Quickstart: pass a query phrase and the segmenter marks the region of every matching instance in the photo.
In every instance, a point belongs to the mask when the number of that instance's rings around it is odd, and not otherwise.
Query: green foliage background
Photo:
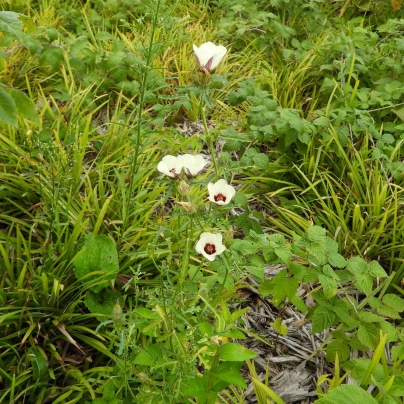
[[[311,355],[325,355],[336,371],[317,380],[318,403],[343,403],[346,396],[358,402],[403,403],[404,334],[402,325],[404,260],[403,208],[404,78],[403,69],[404,9],[387,1],[353,1],[145,0],[40,1],[2,0],[0,6],[0,403],[216,403],[242,403],[249,379],[259,403],[284,402],[256,373],[252,359],[257,355],[242,344],[246,337],[261,338],[245,327],[246,304],[237,292],[255,281],[262,299],[267,299],[278,318],[270,325],[282,336],[289,331],[283,320],[283,309],[291,305],[310,321],[313,333],[328,332],[323,345]],[[165,154],[210,153],[213,164],[198,177],[188,181],[189,191],[158,174],[155,167]],[[229,51],[224,62],[208,80],[197,71],[191,45],[209,41],[226,45]],[[203,230],[222,231],[227,251],[210,264],[204,261],[193,249],[198,236]],[[238,188],[233,203],[220,211],[207,205],[206,185],[221,175]],[[265,277],[264,266],[282,265],[275,277]],[[186,212],[175,201],[194,203],[195,213]],[[344,385],[348,373],[359,385]],[[350,359],[351,351],[360,351],[361,358]]]

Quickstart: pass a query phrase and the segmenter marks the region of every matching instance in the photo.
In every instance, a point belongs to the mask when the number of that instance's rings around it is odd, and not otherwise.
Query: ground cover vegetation
[[[271,383],[271,362],[264,373],[256,370],[258,353],[245,340],[257,340],[282,356],[279,341],[285,341],[293,328],[307,327],[312,335],[322,335],[322,343],[299,363],[299,369],[314,358],[325,360],[330,371],[317,376],[312,394],[299,403],[403,403],[404,391],[404,282],[404,158],[404,12],[400,1],[242,0],[2,0],[0,6],[0,403],[248,403],[247,390],[257,403],[297,402],[277,393]],[[273,321],[265,323],[278,336],[270,341],[249,325],[249,290],[271,309]],[[292,308],[299,320],[291,325],[284,318]]]

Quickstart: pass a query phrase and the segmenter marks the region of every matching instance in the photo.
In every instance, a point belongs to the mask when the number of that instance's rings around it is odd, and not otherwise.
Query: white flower
[[[181,172],[182,169],[184,164],[184,160],[182,156],[177,156],[167,155],[162,158],[162,160],[158,163],[157,170],[173,178],[177,178]]]
[[[207,42],[202,44],[199,48],[194,44],[193,47],[197,63],[200,68],[206,70],[210,72],[216,68],[220,63],[224,57],[228,50],[223,46],[217,46],[211,42]]]
[[[192,177],[195,176],[201,172],[205,166],[207,162],[205,160],[201,155],[196,155],[186,154],[182,156],[183,158],[183,167],[188,177]]]
[[[222,243],[222,235],[208,232],[203,232],[200,237],[195,247],[196,251],[210,261],[214,261],[216,256],[224,252],[226,248]]]
[[[209,200],[219,205],[227,205],[235,195],[236,191],[234,187],[230,185],[228,185],[226,179],[219,179],[215,184],[211,183],[208,184]]]

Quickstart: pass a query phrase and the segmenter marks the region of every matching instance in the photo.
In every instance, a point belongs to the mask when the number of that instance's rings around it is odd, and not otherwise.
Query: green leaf
[[[378,403],[373,396],[364,390],[360,387],[355,385],[341,385],[331,390],[326,396],[314,402],[316,404],[349,404],[353,403],[362,404],[376,404]]]
[[[9,93],[15,102],[18,112],[21,116],[38,124],[41,123],[37,113],[35,104],[26,94],[21,91],[14,89],[8,89]]]
[[[324,244],[314,242],[306,246],[307,253],[308,251],[310,255],[309,258],[315,265],[321,265],[326,264],[327,260],[326,249],[325,251]]]
[[[401,316],[398,311],[389,306],[382,304],[381,306],[376,308],[376,311],[380,314],[384,316],[389,317],[395,319],[401,319]]]
[[[336,340],[328,344],[326,350],[326,358],[328,362],[335,362],[336,357],[336,353],[338,353],[338,358],[340,362],[340,363],[344,362],[349,359],[350,353],[350,349],[348,345],[344,342]]]
[[[328,253],[328,261],[330,265],[339,268],[345,268],[346,264],[346,262],[343,256],[338,253],[334,252],[330,252],[332,253]]]
[[[313,242],[322,243],[326,243],[326,231],[324,228],[317,226],[312,226],[308,228],[306,233],[309,240]]]
[[[140,316],[144,318],[154,320],[158,318],[159,317],[157,313],[151,310],[144,307],[136,307],[133,311]]]
[[[3,87],[0,86],[0,120],[3,120],[7,124],[14,126],[17,126],[18,122],[17,115],[17,108],[16,104],[14,100]]]
[[[134,364],[146,366],[152,366],[158,357],[159,356],[159,352],[161,352],[161,346],[152,344],[148,346],[135,357],[133,361]]]
[[[277,318],[276,317],[275,321],[270,323],[270,324],[275,330],[278,334],[285,336],[288,334],[288,327],[284,324],[283,324],[281,319]]]
[[[338,290],[338,284],[336,280],[331,277],[324,275],[320,274],[319,277],[319,281],[320,281],[323,288],[324,293],[324,297],[328,299],[336,295]]]
[[[380,326],[383,332],[383,333],[387,333],[387,342],[394,342],[398,340],[398,333],[396,327],[393,326],[393,325],[386,321],[384,321],[380,323]]]
[[[404,310],[404,299],[403,299],[398,296],[394,294],[387,294],[383,296],[383,303],[391,307],[395,310],[399,312],[403,312]]]
[[[389,390],[388,389],[388,394],[392,396],[404,397],[404,376],[395,374],[394,380],[393,384]]]
[[[290,246],[286,245],[284,245],[274,249],[275,254],[285,263],[288,264],[290,261],[292,257],[292,254]]]
[[[182,384],[182,391],[186,396],[199,397],[205,397],[207,394],[209,384],[208,375],[206,372],[205,375],[201,377],[196,376]]]
[[[260,293],[265,296],[273,292],[273,302],[277,307],[286,296],[290,301],[295,297],[296,291],[299,284],[298,280],[292,277],[287,277],[287,269],[282,269],[272,280],[265,280],[259,289]]]
[[[389,276],[387,274],[381,265],[376,261],[371,261],[368,265],[369,272],[375,277],[385,277]]]
[[[59,47],[51,46],[44,50],[40,56],[40,62],[49,64],[54,70],[58,70],[61,65],[63,61],[64,57],[62,50]]]
[[[246,348],[239,344],[235,343],[226,343],[220,347],[219,352],[219,358],[226,361],[243,361],[254,358],[258,355],[256,353]]]
[[[119,270],[119,266],[118,255],[114,241],[105,235],[97,235],[99,236],[89,238],[85,243],[81,251],[74,257],[73,262],[76,277],[82,282],[87,283],[97,283],[90,287],[90,290],[97,293],[106,288],[110,283],[109,281],[115,280]],[[94,275],[90,275],[95,272],[97,272]]]
[[[358,316],[361,321],[367,323],[371,323],[380,322],[384,321],[384,318],[373,313],[364,311],[360,311],[362,312],[359,312]]]
[[[400,343],[392,347],[392,348],[391,352],[393,361],[395,362],[398,360],[402,361],[404,358],[404,343],[402,342],[400,342]]]
[[[352,273],[363,273],[361,274],[367,273],[368,269],[367,264],[362,258],[358,257],[351,257],[347,262],[346,268]]]
[[[35,349],[31,349],[30,353],[28,355],[32,365],[33,371],[33,377],[34,381],[38,380],[42,377],[48,374],[48,367],[47,362],[43,355],[39,350],[34,348]]]
[[[335,313],[329,310],[326,307],[322,306],[318,306],[320,307],[316,308],[313,314],[312,323],[312,333],[314,334],[322,331],[326,329],[332,325],[336,319],[336,317]]]
[[[370,323],[366,324],[363,324],[359,326],[357,335],[360,342],[364,345],[371,349],[375,349],[377,347],[379,340],[379,332],[378,328],[374,325]]]
[[[90,291],[87,292],[84,299],[84,303],[91,313],[98,315],[108,316],[108,317],[112,316],[116,303],[120,300],[119,304],[122,306],[123,304],[123,297],[119,292],[111,290],[104,290],[99,293],[95,293]],[[99,317],[100,322],[106,319],[103,317]]]
[[[345,363],[343,367],[347,370],[351,370],[350,374],[355,380],[359,382],[363,380],[366,374],[372,365],[372,359],[359,358],[361,359],[354,359],[349,361]],[[383,367],[379,362],[371,375],[379,382],[383,380],[385,376]],[[359,348],[362,349],[364,348]]]
[[[242,207],[244,210],[248,211],[248,200],[246,196],[246,195],[241,192],[236,192],[234,199],[235,203]]]
[[[373,285],[373,280],[372,276],[364,274],[356,274],[356,279],[354,283],[354,284],[358,289],[360,291],[366,294],[367,295],[371,294]]]
[[[0,11],[0,32],[3,32],[12,35],[18,39],[21,39],[22,30],[22,22],[20,18],[23,15],[12,11]]]
[[[225,362],[218,365],[214,370],[213,375],[219,379],[228,383],[244,388],[248,387],[247,386],[244,380],[240,374],[240,369],[243,363],[239,361],[237,362]]]

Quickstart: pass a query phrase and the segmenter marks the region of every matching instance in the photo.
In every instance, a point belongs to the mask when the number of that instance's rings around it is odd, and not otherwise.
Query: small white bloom
[[[207,42],[202,44],[199,48],[194,44],[193,47],[197,63],[200,68],[206,70],[210,72],[216,68],[220,63],[224,57],[228,50],[223,46],[217,46],[211,42]]]
[[[157,170],[169,176],[170,177],[174,178],[178,177],[181,172],[182,168],[183,168],[184,160],[182,156],[177,156],[167,155],[162,158],[162,160],[158,163]]]
[[[234,187],[228,184],[225,179],[219,179],[215,184],[211,183],[208,184],[209,200],[219,205],[227,205],[235,195],[236,191]]]
[[[201,172],[205,166],[207,162],[205,160],[201,155],[196,155],[186,154],[182,156],[183,158],[183,167],[188,177],[192,177],[195,176]]]
[[[196,251],[210,261],[214,261],[216,256],[224,252],[226,248],[222,243],[222,235],[218,233],[203,232],[200,237],[195,247]]]

